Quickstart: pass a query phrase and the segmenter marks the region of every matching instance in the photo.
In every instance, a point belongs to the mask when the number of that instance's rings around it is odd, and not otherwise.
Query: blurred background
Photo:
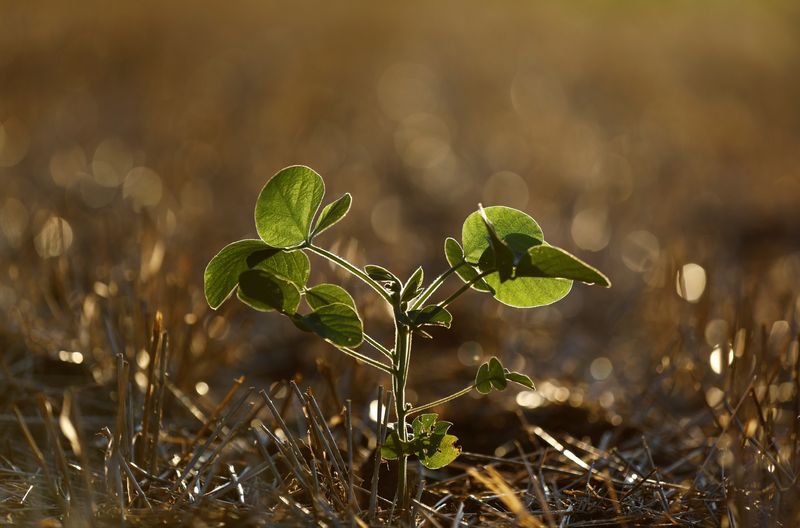
[[[473,434],[459,434],[466,449],[490,451],[513,433],[516,403],[537,423],[589,435],[659,421],[691,429],[684,413],[717,405],[737,344],[754,343],[777,364],[797,331],[800,270],[800,6],[795,2],[443,2],[433,3],[229,2],[36,3],[3,1],[0,8],[0,328],[4,375],[49,387],[102,384],[114,379],[115,353],[130,359],[135,382],[144,387],[148,336],[157,309],[170,335],[170,379],[199,402],[222,395],[242,372],[250,385],[265,386],[293,377],[327,395],[330,410],[351,396],[365,413],[381,379],[277,317],[252,312],[231,301],[216,313],[207,308],[202,291],[203,268],[224,243],[255,235],[251,210],[266,179],[288,164],[309,164],[325,177],[329,200],[350,190],[355,200],[348,218],[318,240],[359,264],[378,263],[406,278],[421,263],[430,278],[446,268],[442,248],[445,236],[460,238],[461,222],[478,204],[520,207],[539,221],[547,238],[607,272],[615,286],[609,290],[576,285],[567,299],[550,307],[524,311],[501,306],[489,297],[472,292],[453,306],[455,325],[431,342],[416,341],[411,401],[426,401],[463,386],[491,354],[535,379],[539,390],[492,394],[492,405],[451,405],[445,416],[479,423]],[[312,259],[312,281],[339,280],[353,288],[370,333],[389,342],[388,319],[370,292],[321,261]],[[779,408],[797,397],[786,373],[765,380],[762,390]]]

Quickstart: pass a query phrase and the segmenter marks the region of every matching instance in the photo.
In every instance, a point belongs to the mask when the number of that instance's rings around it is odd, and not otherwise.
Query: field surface
[[[800,9],[796,2],[253,2],[0,2],[0,525],[31,526],[513,526],[578,527],[623,526],[800,526],[800,347]],[[462,221],[481,204],[514,206],[534,216],[550,240],[610,275],[611,290],[576,284],[566,300],[538,309],[518,310],[471,291],[452,305],[453,327],[416,340],[408,396],[412,404],[431,401],[465,386],[491,355],[532,378],[537,388],[471,395],[434,410],[453,425],[463,451],[452,466],[434,472],[412,465],[413,512],[403,517],[394,505],[395,469],[376,454],[382,437],[378,409],[386,404],[391,381],[272,314],[257,313],[233,301],[211,311],[203,295],[203,271],[210,258],[229,241],[257,237],[252,212],[259,190],[273,173],[290,164],[307,164],[325,177],[329,199],[351,191],[354,205],[346,219],[317,240],[360,266],[373,262],[407,278],[421,264],[430,278],[447,268],[442,248],[446,236],[460,238]],[[374,292],[321,259],[311,260],[313,283],[328,281],[348,286],[373,337],[391,342],[391,320]]]

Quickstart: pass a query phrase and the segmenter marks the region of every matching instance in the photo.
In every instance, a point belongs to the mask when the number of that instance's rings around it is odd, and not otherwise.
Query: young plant
[[[302,331],[314,333],[344,353],[390,376],[395,399],[394,412],[396,419],[382,447],[382,458],[398,461],[397,496],[404,510],[408,504],[407,459],[414,456],[428,469],[438,469],[451,463],[460,453],[456,437],[448,433],[451,423],[438,420],[436,413],[421,413],[476,390],[482,394],[505,389],[509,381],[533,389],[533,383],[527,375],[507,370],[495,356],[480,366],[473,382],[454,394],[414,407],[405,400],[413,335],[429,338],[428,327],[451,327],[452,316],[447,307],[469,289],[490,294],[501,303],[514,307],[527,308],[551,304],[568,294],[574,281],[610,286],[609,280],[602,273],[567,252],[545,242],[541,228],[530,216],[516,209],[500,206],[482,208],[468,216],[463,225],[461,243],[452,238],[445,239],[444,252],[449,267],[425,287],[422,267],[418,267],[405,282],[381,265],[367,265],[362,269],[316,244],[317,237],[342,219],[348,212],[352,201],[349,192],[325,206],[317,216],[326,189],[320,175],[306,166],[291,166],[280,171],[267,182],[257,198],[254,220],[260,240],[240,240],[225,247],[209,262],[203,278],[207,302],[215,310],[235,291],[241,301],[259,311],[274,311],[285,315]],[[393,347],[385,346],[366,334],[354,300],[346,290],[336,284],[307,285],[310,272],[308,252],[335,263],[371,287],[393,309],[395,338]],[[464,282],[454,293],[436,303],[428,301],[452,274]],[[384,357],[376,360],[357,349],[365,342]],[[299,308],[304,299],[306,308]]]

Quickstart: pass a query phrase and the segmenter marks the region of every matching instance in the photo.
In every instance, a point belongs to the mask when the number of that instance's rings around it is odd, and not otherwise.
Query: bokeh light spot
[[[677,274],[676,281],[676,288],[678,295],[689,302],[694,303],[700,299],[706,287],[706,273],[703,267],[695,263],[687,263],[681,267]]]
[[[35,238],[34,243],[36,251],[42,258],[57,257],[63,254],[69,249],[73,242],[73,232],[69,223],[61,217],[53,216],[47,220]]]

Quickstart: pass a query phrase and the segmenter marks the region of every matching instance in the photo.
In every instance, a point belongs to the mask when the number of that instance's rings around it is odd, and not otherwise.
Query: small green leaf
[[[448,237],[445,241],[445,255],[449,265],[454,268],[459,277],[466,283],[469,283],[477,277],[479,273],[475,268],[464,260],[464,254],[460,245],[455,239]],[[472,288],[479,291],[490,292],[491,290],[482,279],[480,279],[472,284]]]
[[[504,390],[507,386],[505,371],[501,363],[495,356],[489,359],[489,379],[493,387],[498,390]]]
[[[407,302],[413,299],[420,293],[424,276],[423,267],[418,267],[405,284],[401,292],[401,302]]]
[[[339,346],[350,347],[356,347],[363,342],[363,324],[358,314],[352,307],[342,303],[335,303],[321,306],[302,318],[302,324],[321,337]]]
[[[534,391],[535,387],[533,381],[526,375],[522,374],[518,372],[506,372],[504,377],[508,380],[524,386]]]
[[[350,307],[355,311],[356,307],[353,299],[347,291],[338,285],[324,283],[324,284],[317,285],[305,291],[305,295],[306,301],[313,311],[322,306],[338,303],[344,304]]]
[[[413,310],[407,313],[410,319],[414,324],[420,325],[441,326],[446,328],[450,328],[452,320],[452,315],[448,310],[437,305],[429,305],[420,310]]]
[[[377,265],[365,265],[364,270],[368,276],[385,287],[388,292],[392,294],[393,297],[399,296],[402,287],[402,283],[398,277],[385,268]]]
[[[207,302],[212,309],[217,309],[231,294],[238,284],[239,275],[248,269],[247,258],[255,252],[272,250],[265,243],[259,240],[241,240],[226,246],[216,255],[211,260],[204,271],[204,291]]]
[[[381,458],[388,460],[397,460],[403,453],[403,444],[399,437],[397,431],[392,430],[387,436],[381,448]]]
[[[506,378],[506,374],[500,362],[496,357],[492,357],[489,361],[482,364],[479,368],[475,381],[476,389],[482,394],[488,394],[493,388],[499,390],[505,389],[507,385]]]
[[[476,376],[475,382],[475,386],[479,393],[483,394],[487,394],[492,391],[492,386],[491,382],[489,378],[489,366],[487,361],[480,366]]]
[[[262,270],[257,269],[244,271],[239,278],[239,287],[238,296],[243,302],[256,309],[262,311],[276,310],[290,315],[295,313],[300,301],[300,293],[296,286],[291,282]]]
[[[352,198],[349,193],[345,193],[341,198],[327,205],[322,209],[312,233],[312,237],[321,233],[341,220],[348,212],[351,206]]]
[[[517,268],[516,273],[517,277],[537,277],[558,278],[575,280],[590,284],[597,284],[607,287],[611,286],[609,279],[595,268],[560,248],[548,245],[539,245],[528,249],[526,258],[521,261]]]
[[[493,224],[487,216],[484,208],[479,205],[479,212],[487,230],[489,237],[489,251],[485,251],[484,255],[489,255],[491,261],[490,268],[496,269],[501,283],[506,281],[512,278],[516,261],[516,256],[508,244],[499,237]]]
[[[324,183],[319,174],[306,166],[291,166],[280,171],[267,182],[258,197],[255,210],[255,223],[260,238],[269,245],[278,248],[286,248],[300,245],[309,238],[309,232],[312,220],[322,200],[325,190]]]
[[[437,421],[438,414],[434,413],[427,413],[417,416],[412,423],[412,427],[415,437],[418,437],[424,434],[429,434],[432,432],[434,425]]]
[[[421,456],[417,454],[421,464],[427,468],[432,470],[439,469],[448,465],[454,461],[460,454],[462,449],[454,444],[459,440],[455,435],[445,435],[438,441],[435,449],[426,450]]]
[[[381,266],[375,265],[365,265],[364,270],[368,276],[374,280],[384,282],[394,282],[401,283],[400,279],[391,272],[385,268]]]
[[[533,218],[521,211],[512,208],[501,206],[483,208],[486,217],[493,226],[497,237],[505,242],[514,253],[520,254],[526,252],[529,247],[541,244],[544,240],[542,230]],[[479,210],[469,215],[462,226],[462,244],[466,261],[473,264],[477,264],[486,249],[490,247],[490,242],[485,223]]]

